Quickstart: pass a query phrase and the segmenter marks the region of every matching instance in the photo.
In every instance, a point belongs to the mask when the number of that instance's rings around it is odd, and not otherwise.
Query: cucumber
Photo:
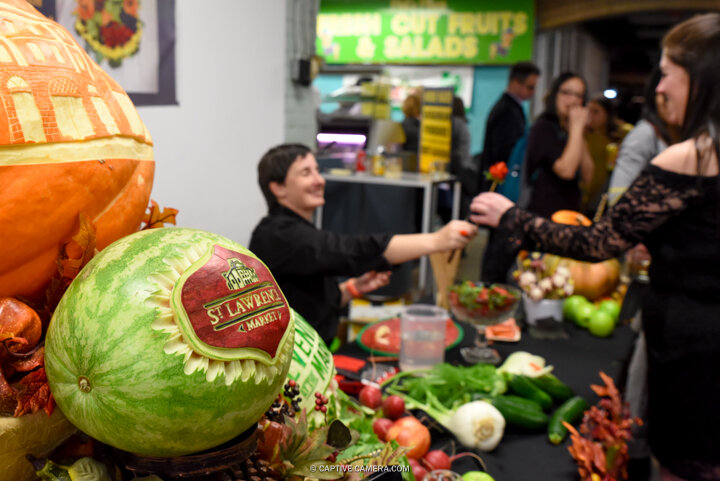
[[[563,402],[570,398],[574,395],[574,391],[552,374],[548,372],[548,374],[533,378],[529,378],[531,382],[551,396],[556,402]]]
[[[558,445],[564,440],[568,433],[567,428],[563,425],[563,421],[572,424],[582,418],[583,414],[589,407],[588,403],[580,396],[573,396],[556,409],[550,418],[548,425],[548,438],[552,444]]]
[[[517,426],[528,429],[542,429],[548,424],[548,417],[537,402],[517,396],[509,395],[503,395],[490,399],[491,404],[497,408],[508,423]]]
[[[520,396],[537,402],[543,410],[549,409],[553,403],[552,397],[547,393],[535,385],[527,376],[510,374],[508,381],[508,385],[511,391]]]

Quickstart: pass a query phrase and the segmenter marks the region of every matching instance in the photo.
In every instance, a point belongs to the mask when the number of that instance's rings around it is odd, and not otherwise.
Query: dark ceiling
[[[657,65],[660,55],[660,43],[663,36],[672,26],[699,12],[683,10],[644,12],[592,21],[583,24],[587,31],[605,47],[610,55],[610,80],[632,83],[637,75],[644,77],[653,66]]]
[[[590,21],[582,24],[588,33],[604,46],[610,57],[609,84],[617,89],[623,103],[631,110],[626,113],[627,120],[632,120],[639,112],[645,82],[651,69],[658,64],[661,53],[660,43],[665,33],[674,25],[700,12],[687,10],[659,10],[650,12],[642,12]]]

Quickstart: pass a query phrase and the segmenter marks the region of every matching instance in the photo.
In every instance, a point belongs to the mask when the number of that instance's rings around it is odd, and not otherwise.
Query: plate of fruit
[[[468,280],[450,287],[448,297],[451,310],[457,320],[473,324],[486,326],[503,322],[515,315],[521,296],[521,291],[517,288],[509,285],[496,283],[490,284]]]
[[[357,341],[359,346],[366,351],[373,354],[393,356],[397,356],[400,352],[401,338],[401,320],[398,316],[378,321],[363,328],[358,335]],[[446,322],[445,341],[446,349],[450,349],[459,343],[462,339],[464,334],[463,329],[458,326],[449,316]]]

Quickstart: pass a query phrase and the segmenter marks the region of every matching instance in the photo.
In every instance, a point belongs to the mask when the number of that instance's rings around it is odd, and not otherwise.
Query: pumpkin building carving
[[[148,204],[154,173],[152,140],[130,99],[120,86],[92,60],[65,29],[40,14],[24,0],[0,1],[0,206],[0,252],[0,296],[16,296],[39,297],[56,268],[56,260],[61,245],[68,240],[77,227],[79,213],[84,214],[95,224],[98,250],[138,229]]]

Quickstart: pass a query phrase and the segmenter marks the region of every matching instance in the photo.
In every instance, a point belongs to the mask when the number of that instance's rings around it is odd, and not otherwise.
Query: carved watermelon
[[[306,409],[309,415],[316,413],[315,408],[315,398],[314,394],[318,392],[330,398],[335,397],[330,386],[336,373],[332,354],[319,334],[301,315],[293,311],[295,322],[295,344],[287,380],[293,380],[298,383],[300,390],[300,407]]]
[[[49,384],[59,407],[72,423],[88,434],[113,447],[147,456],[178,456],[211,448],[237,436],[253,425],[270,406],[284,384],[293,351],[294,321],[291,309],[267,267],[248,250],[226,238],[203,231],[180,228],[163,228],[136,233],[114,242],[95,257],[74,280],[55,311],[46,337],[46,367]]]

